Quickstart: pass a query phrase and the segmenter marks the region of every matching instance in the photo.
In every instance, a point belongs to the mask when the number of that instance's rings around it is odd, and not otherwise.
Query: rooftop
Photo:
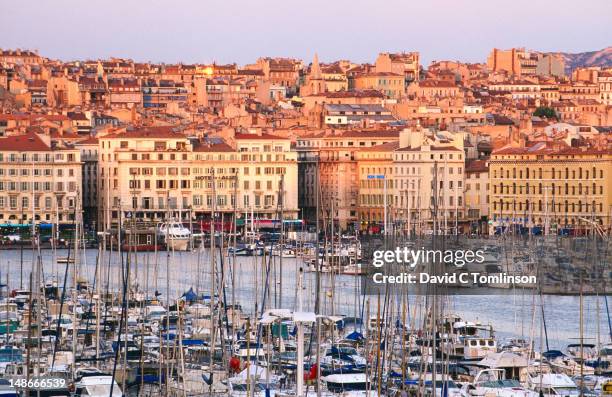
[[[17,151],[22,152],[47,151],[51,150],[50,146],[46,143],[35,133],[26,133],[28,134],[11,136],[0,138],[0,151]]]

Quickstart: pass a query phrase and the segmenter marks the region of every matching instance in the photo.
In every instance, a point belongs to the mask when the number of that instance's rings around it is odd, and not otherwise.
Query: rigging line
[[[229,325],[229,321],[227,313],[227,298],[224,268],[225,268],[223,258],[222,244],[218,244],[217,247],[219,252],[220,262],[219,264],[221,268],[220,275],[220,284],[223,296],[223,310],[225,315],[225,319],[226,331],[229,336],[231,334],[231,330]],[[220,329],[222,329],[223,321],[220,315],[218,321]],[[234,308],[231,309],[234,310]]]
[[[86,329],[85,331],[87,336],[89,329],[89,327],[91,323],[92,305],[94,293],[96,287],[96,283],[98,282],[97,278],[100,255],[100,251],[98,250],[96,257],[95,271],[94,276],[93,284],[91,290],[88,309],[88,313],[86,325]]]
[[[53,367],[55,363],[56,353],[59,341],[59,335],[61,327],[62,321],[63,309],[64,303],[66,296],[66,287],[67,283],[70,260],[71,248],[72,244],[68,244],[68,248],[66,262],[66,266],[64,274],[64,278],[62,292],[58,322],[56,329],[56,333],[53,350],[52,363],[51,367]],[[73,221],[72,225],[74,226],[74,238],[77,239],[76,232],[76,204],[73,211]],[[76,335],[72,336],[76,338]],[[58,227],[59,230],[59,224]]]
[[[271,260],[273,256],[272,253],[270,253],[266,268],[266,281],[264,287],[263,296],[260,314],[260,317],[262,317],[265,309],[266,302],[266,298],[268,294],[269,282],[269,278],[271,266]],[[255,359],[257,359],[259,351],[261,334],[263,327],[260,321],[257,327],[257,345],[255,355]]]
[[[122,272],[123,289],[122,306],[119,325],[119,329],[117,339],[117,346],[114,359],[109,396],[113,396],[113,391],[116,374],[117,364],[121,347],[121,339],[124,321],[124,319],[127,315],[127,300],[128,288],[129,266],[129,259],[124,266],[124,252],[120,250],[121,274]],[[121,228],[121,209],[119,212],[119,218],[118,227]],[[124,354],[127,354],[127,334],[126,337],[126,350]]]

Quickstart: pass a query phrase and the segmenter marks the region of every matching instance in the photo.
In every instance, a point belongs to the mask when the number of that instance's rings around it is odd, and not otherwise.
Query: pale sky
[[[483,63],[492,47],[505,48],[523,46],[534,50],[577,52],[596,50],[612,45],[612,0],[400,0],[220,0],[0,0],[0,48],[19,48],[38,49],[41,55],[65,60],[106,58],[111,56],[131,58],[138,61],[201,63],[211,62],[244,64],[253,62],[260,56],[276,56],[299,57],[309,62],[316,51],[322,62],[340,59],[348,59],[359,62],[373,62],[380,51],[420,51],[423,62],[427,66],[431,60],[454,59]]]

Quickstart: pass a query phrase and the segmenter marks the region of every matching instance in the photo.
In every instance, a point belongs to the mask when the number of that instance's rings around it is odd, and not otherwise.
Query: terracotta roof
[[[430,146],[428,151],[461,151],[461,150],[453,146]],[[400,148],[396,151],[405,152],[418,152],[422,151],[422,147],[417,147],[413,148],[409,147],[404,147],[406,148]]]
[[[381,152],[394,151],[398,149],[399,147],[399,141],[392,141],[386,143],[369,147],[360,149],[363,152]]]
[[[84,121],[89,121],[89,120],[85,114],[81,112],[68,112],[68,116],[71,120],[75,121],[79,120]]]
[[[423,87],[430,88],[428,87],[439,88],[452,88],[457,86],[454,82],[442,80],[438,80],[428,79],[429,80],[424,80],[419,83],[419,87]]]
[[[612,149],[599,149],[588,147],[571,147],[561,142],[536,142],[524,147],[503,147],[493,152],[493,155],[501,155],[512,154],[517,155],[521,154],[526,155],[584,155],[607,154],[612,154]]]
[[[408,53],[388,53],[389,57],[392,61],[396,61],[409,62],[416,60],[418,56],[418,52],[410,52]]]
[[[127,131],[112,135],[108,135],[101,138],[102,139],[136,138],[168,139],[176,138],[177,139],[186,138],[184,135],[174,132],[172,126],[158,126],[154,127],[143,127],[135,130]]]
[[[351,90],[349,91],[345,91],[327,92],[323,95],[327,98],[350,98],[357,97],[355,98],[371,97],[384,98],[384,95],[380,91],[376,90]]]
[[[321,69],[322,73],[333,74],[343,74],[344,72],[340,66],[339,64],[335,63],[334,64],[321,66]]]
[[[19,120],[25,120],[30,119],[30,115],[26,114],[0,114],[0,121]]]
[[[238,72],[239,75],[247,75],[260,76],[264,76],[264,72],[261,70],[240,69],[239,69]]]
[[[399,77],[403,78],[403,75],[398,74],[390,72],[369,72],[371,73],[366,73],[356,76],[357,78],[362,77],[374,77],[378,76],[393,77]]]
[[[194,147],[193,151],[196,152],[235,152],[236,150],[231,146],[224,142],[222,143],[207,144],[205,143],[199,143]]]
[[[487,172],[489,168],[486,160],[474,160],[466,163],[465,171],[466,173],[475,172]]]
[[[37,114],[32,114],[30,119],[34,120],[43,119],[49,121],[66,121],[70,120],[67,116],[63,115],[57,115]]]
[[[91,136],[81,141],[75,143],[75,145],[91,145],[98,144],[99,140],[97,137],[93,137]]]
[[[399,138],[399,131],[393,130],[349,130],[336,137],[343,138]],[[336,136],[331,136],[332,139]]]
[[[36,134],[34,133],[29,133],[24,135],[18,135],[0,138],[0,151],[48,151],[52,149]]]
[[[4,50],[0,52],[0,55],[5,56],[10,56],[29,57],[38,57],[39,55],[32,51],[28,50]]]
[[[249,139],[258,140],[258,139],[265,140],[286,140],[289,138],[286,138],[270,134],[262,133],[261,135],[257,134],[250,134],[238,133],[236,134],[235,135],[235,139],[238,140],[251,140]]]

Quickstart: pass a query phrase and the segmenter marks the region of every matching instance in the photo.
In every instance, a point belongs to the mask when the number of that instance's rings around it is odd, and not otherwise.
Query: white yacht
[[[581,394],[579,389],[574,381],[570,377],[565,374],[553,373],[541,373],[534,376],[529,376],[528,381],[528,386],[545,397],[565,397],[580,396]]]
[[[334,374],[323,377],[321,379],[325,384],[330,395],[340,395],[348,397],[366,396],[373,397],[377,397],[378,394],[365,373],[350,373],[348,374]]]
[[[487,369],[479,372],[472,383],[465,385],[462,389],[464,395],[469,396],[506,397],[538,397],[538,393],[522,387],[518,380],[510,379],[506,379],[505,370],[501,369]]]
[[[168,249],[179,251],[187,251],[191,237],[191,231],[180,222],[172,221],[158,224],[157,228],[160,235],[163,236],[164,240]]]
[[[95,397],[123,397],[123,392],[115,380],[114,382],[111,375],[96,375],[92,376],[83,376],[75,385],[76,395]],[[112,388],[112,394],[110,393]]]

